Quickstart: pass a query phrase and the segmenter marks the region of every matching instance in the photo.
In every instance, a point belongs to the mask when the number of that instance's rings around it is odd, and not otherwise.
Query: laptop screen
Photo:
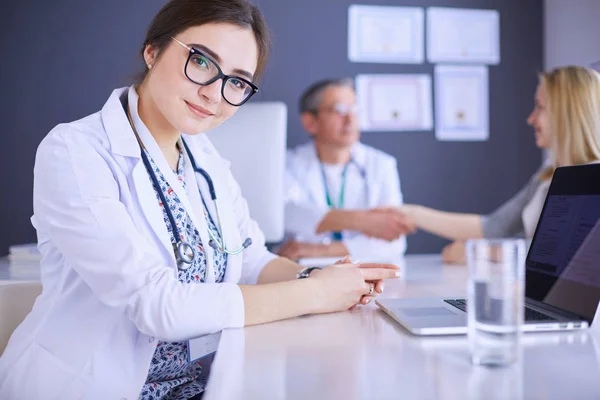
[[[600,299],[600,164],[560,168],[555,172],[528,255],[526,265],[526,296],[533,299],[570,312],[592,321]]]

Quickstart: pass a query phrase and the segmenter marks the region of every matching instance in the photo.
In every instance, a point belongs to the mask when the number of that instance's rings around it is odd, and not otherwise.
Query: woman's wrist
[[[422,215],[424,208],[423,206],[416,204],[411,204],[407,205],[404,205],[402,208],[408,217],[417,225],[419,226]]]
[[[308,276],[308,278],[314,277],[319,275],[322,271],[322,269],[321,268],[317,268],[312,270],[311,270]]]
[[[315,314],[322,313],[324,308],[324,304],[322,283],[320,279],[314,279],[318,274],[322,272],[321,270],[314,270],[310,273],[309,278],[300,280],[299,282],[305,285],[307,295],[306,298],[306,302],[308,309],[308,313]]]

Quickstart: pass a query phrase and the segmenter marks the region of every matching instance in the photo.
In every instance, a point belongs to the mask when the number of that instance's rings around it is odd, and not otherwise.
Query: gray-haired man
[[[360,136],[355,93],[351,79],[323,80],[314,84],[305,91],[300,100],[301,123],[313,140],[289,151],[287,157],[286,185],[287,191],[285,212],[287,240],[278,252],[290,258],[337,256],[349,255],[360,258],[388,258],[404,254],[406,247],[405,234],[413,230],[411,223],[396,213],[378,208],[402,204],[402,198],[396,160],[388,154],[359,142]]]

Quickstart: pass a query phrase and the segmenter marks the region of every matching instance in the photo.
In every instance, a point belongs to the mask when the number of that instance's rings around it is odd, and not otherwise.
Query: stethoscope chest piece
[[[173,245],[175,250],[177,265],[178,269],[185,270],[189,268],[192,264],[194,260],[195,256],[195,252],[191,245],[186,242],[181,241],[178,243]]]

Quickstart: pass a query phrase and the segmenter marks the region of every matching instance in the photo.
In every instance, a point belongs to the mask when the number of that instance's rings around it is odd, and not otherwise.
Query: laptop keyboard
[[[556,319],[535,310],[525,307],[525,315],[524,317],[525,321],[555,321]],[[467,311],[467,304],[465,299],[448,299],[443,301],[465,312]]]

